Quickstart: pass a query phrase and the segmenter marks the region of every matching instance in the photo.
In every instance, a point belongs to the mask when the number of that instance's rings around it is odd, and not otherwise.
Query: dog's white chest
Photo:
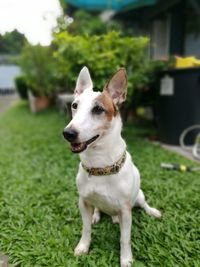
[[[105,190],[99,190],[94,188],[90,188],[88,191],[88,193],[85,197],[85,200],[89,202],[90,204],[94,205],[104,212],[110,215],[113,215],[118,213],[120,209],[120,203],[118,199],[115,195],[107,193],[106,187]]]
[[[92,179],[93,178],[82,179],[79,182],[77,179],[77,182],[79,193],[84,199],[86,201],[92,205],[99,208],[99,209],[108,214],[111,215],[117,214],[119,212],[120,208],[119,194],[116,191],[108,182],[105,182],[105,178],[101,179],[101,177],[99,177]]]
[[[102,211],[110,215],[118,214],[124,204],[127,204],[133,206],[139,189],[139,174],[136,167],[128,160],[125,164],[123,168],[118,174],[105,176],[90,176],[84,171],[80,168],[77,176],[77,180],[76,180],[79,193],[82,198],[90,204],[98,208]]]

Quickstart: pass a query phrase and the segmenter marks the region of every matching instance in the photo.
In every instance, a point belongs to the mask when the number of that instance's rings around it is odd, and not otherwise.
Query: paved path
[[[0,251],[0,267],[8,267],[8,260],[7,256],[6,256],[2,253]]]
[[[200,163],[200,161],[197,159],[193,157],[192,152],[192,148],[191,146],[191,151],[188,151],[184,150],[179,146],[169,145],[161,143],[161,146],[166,149],[177,153],[178,154],[179,154],[195,162]],[[169,163],[173,163],[175,162],[171,162]]]
[[[17,93],[13,93],[15,94],[5,95],[1,95],[0,93],[0,114],[4,112],[9,109],[9,108],[19,100],[19,95],[18,97]]]

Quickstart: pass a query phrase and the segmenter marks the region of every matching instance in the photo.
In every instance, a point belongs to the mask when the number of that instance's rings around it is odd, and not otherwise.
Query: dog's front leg
[[[120,257],[121,267],[131,267],[132,265],[133,260],[131,248],[131,232],[132,218],[131,209],[127,207],[124,207],[119,216],[120,228],[121,235],[120,242]]]
[[[91,240],[91,232],[92,216],[93,210],[92,206],[91,206],[84,201],[82,197],[80,197],[79,200],[79,207],[81,214],[83,223],[82,236],[74,252],[75,255],[79,255],[84,254],[88,252]]]

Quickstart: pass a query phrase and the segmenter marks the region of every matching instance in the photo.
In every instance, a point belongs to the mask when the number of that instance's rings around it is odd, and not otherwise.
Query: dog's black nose
[[[70,142],[71,142],[75,141],[78,135],[78,133],[75,129],[71,128],[65,128],[63,132],[63,134],[64,138]]]

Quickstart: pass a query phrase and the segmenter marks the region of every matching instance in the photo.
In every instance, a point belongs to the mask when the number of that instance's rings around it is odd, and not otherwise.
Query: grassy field
[[[12,266],[38,267],[42,266],[55,267],[90,267],[119,266],[119,225],[112,225],[111,220],[108,216],[104,215],[101,223],[93,227],[93,239],[89,255],[74,258],[73,250],[79,240],[81,231],[81,220],[78,208],[78,196],[75,184],[75,177],[79,160],[77,155],[72,154],[63,139],[61,133],[66,122],[65,118],[53,110],[37,115],[30,114],[26,105],[22,103],[12,109],[0,118],[0,250],[9,256]],[[200,178],[198,173],[184,173],[163,170],[159,167],[161,162],[171,162],[191,164],[188,160],[162,149],[157,145],[153,145],[141,138],[141,130],[132,126],[124,129],[123,134],[128,144],[128,148],[141,172],[142,178],[142,187],[149,203],[162,211],[163,215],[161,220],[151,218],[138,208],[133,211],[132,246],[135,259],[135,267],[177,266],[184,267],[200,267],[200,197],[199,192]]]

